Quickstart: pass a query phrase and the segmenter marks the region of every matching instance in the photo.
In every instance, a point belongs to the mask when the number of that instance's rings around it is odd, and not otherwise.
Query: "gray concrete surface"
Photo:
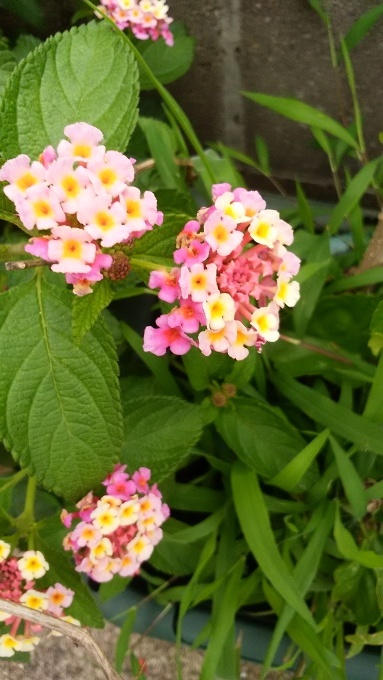
[[[0,661],[0,680],[105,680],[103,673],[95,664],[93,659],[81,648],[75,646],[69,639],[46,637],[35,650],[31,664],[26,665],[5,661]],[[147,669],[146,674],[148,680],[176,680],[175,646],[170,643],[152,638],[132,635],[132,645],[136,656],[145,660]],[[198,680],[203,656],[202,651],[193,651],[184,646],[182,653],[183,680]],[[114,653],[114,647],[118,633],[118,629],[114,628],[111,624],[107,624],[106,628],[100,631],[95,631],[94,636],[99,645],[112,661]],[[241,680],[257,680],[259,676],[259,668],[254,664],[244,662],[241,669]],[[271,672],[268,676],[268,680],[287,680],[292,678],[291,674]],[[124,680],[134,680],[127,667],[123,674]]]
[[[177,0],[174,4],[170,1],[172,14],[185,23],[197,40],[196,59],[191,71],[173,87],[173,91],[188,113],[198,132],[206,142],[219,139],[248,153],[253,154],[255,133],[263,136],[270,148],[272,168],[277,176],[298,179],[316,184],[327,184],[330,176],[327,161],[321,152],[314,148],[311,136],[306,128],[245,100],[240,94],[240,89],[288,97],[295,97],[322,110],[333,117],[350,121],[352,110],[348,89],[342,71],[337,76],[332,69],[326,30],[322,22],[306,0],[193,0]],[[382,23],[379,23],[355,50],[352,55],[358,89],[361,98],[369,149],[372,155],[378,153],[381,148],[376,136],[383,127],[381,109],[381,73],[383,58]],[[375,0],[328,0],[327,5],[337,41],[360,15],[378,4]]]

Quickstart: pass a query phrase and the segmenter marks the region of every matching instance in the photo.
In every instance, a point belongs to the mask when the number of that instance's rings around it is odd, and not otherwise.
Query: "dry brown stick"
[[[6,612],[11,616],[16,616],[49,629],[55,631],[72,639],[90,652],[95,657],[107,680],[122,680],[122,676],[118,674],[91,635],[88,630],[43,613],[5,599],[0,598],[0,611]]]
[[[47,261],[40,258],[36,258],[31,260],[9,261],[4,263],[6,271],[18,270],[22,270],[35,267],[47,265]]]

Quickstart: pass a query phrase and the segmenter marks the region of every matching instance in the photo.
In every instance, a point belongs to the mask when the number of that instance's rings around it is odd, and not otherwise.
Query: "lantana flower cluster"
[[[11,545],[0,539],[0,597],[25,606],[38,611],[46,613],[65,621],[80,625],[79,621],[65,614],[65,610],[72,604],[74,592],[58,583],[44,590],[36,590],[35,581],[44,576],[48,569],[49,565],[40,551],[28,550],[19,558],[11,554]],[[0,621],[8,627],[8,632],[0,634],[0,657],[11,657],[17,652],[31,652],[40,641],[37,633],[41,631],[41,626],[34,624],[19,617],[11,616],[4,611],[0,611]]]
[[[4,188],[4,193],[14,202],[18,215],[27,230],[38,229],[44,235],[32,238],[25,248],[27,252],[41,258],[51,264],[52,271],[64,273],[67,283],[73,284],[73,292],[80,296],[91,293],[94,283],[101,280],[108,269],[110,278],[124,278],[127,272],[125,268],[121,277],[118,271],[119,255],[118,248],[163,222],[163,214],[157,210],[157,202],[153,193],[146,190],[142,196],[139,189],[130,185],[134,178],[134,160],[114,150],[107,151],[102,143],[103,133],[97,128],[81,121],[65,127],[64,132],[67,138],[60,141],[56,150],[51,145],[44,150],[38,161],[33,161],[24,153],[6,162],[0,170],[0,181],[10,182]]]
[[[232,189],[228,183],[213,185],[213,205],[199,210],[196,220],[188,221],[179,235],[174,255],[175,267],[168,271],[164,270],[152,271],[148,286],[160,289],[158,295],[161,300],[175,305],[169,313],[163,314],[156,320],[157,327],[146,327],[144,337],[144,350],[162,356],[168,348],[175,354],[182,355],[195,345],[206,357],[214,351],[225,353],[237,360],[245,359],[253,345],[259,352],[267,341],[274,342],[279,338],[279,312],[284,306],[293,307],[299,299],[299,284],[291,278],[298,273],[300,259],[286,248],[293,242],[293,229],[280,216],[276,210],[268,209],[264,200],[257,191],[249,191],[243,188]]]
[[[63,509],[61,517],[65,526],[69,528],[74,520],[80,520],[75,527],[64,539],[64,548],[73,552],[77,571],[85,573],[96,582],[105,582],[111,580],[116,573],[125,578],[138,574],[142,562],[149,559],[155,546],[161,540],[163,533],[160,527],[170,514],[168,506],[162,502],[162,496],[156,485],[149,486],[151,471],[143,466],[131,476],[125,472],[127,466],[118,464],[102,484],[106,487],[106,494],[98,498],[92,491],[77,503],[78,511],[70,513]]]
[[[174,41],[172,33],[169,28],[174,19],[168,16],[169,7],[164,0],[101,0],[100,8],[110,17],[121,30],[130,29],[136,38],[143,40],[150,39],[156,41],[159,37],[163,37],[167,45],[172,46]]]

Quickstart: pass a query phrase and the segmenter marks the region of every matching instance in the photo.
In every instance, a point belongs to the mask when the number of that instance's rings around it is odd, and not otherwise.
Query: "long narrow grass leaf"
[[[367,499],[363,483],[350,459],[334,437],[330,437],[330,442],[335,458],[339,474],[345,493],[355,517],[359,520],[366,514]]]
[[[327,428],[319,434],[305,447],[276,475],[269,481],[269,483],[290,492],[298,485],[305,473],[312,463],[328,439],[329,431]]]
[[[231,479],[235,506],[241,527],[250,548],[263,572],[283,598],[315,629],[315,624],[308,608],[304,601],[296,584],[278,550],[261,490],[255,472],[239,461],[233,465]]]

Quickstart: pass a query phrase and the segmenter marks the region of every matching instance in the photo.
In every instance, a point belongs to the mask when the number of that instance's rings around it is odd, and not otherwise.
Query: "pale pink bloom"
[[[129,549],[128,554],[140,562],[142,562],[149,559],[153,551],[153,546],[148,538],[144,535],[137,535],[129,544]]]
[[[52,188],[61,203],[63,209],[67,214],[72,214],[76,213],[80,205],[79,201],[87,194],[88,200],[92,200],[94,194],[93,189],[90,193],[86,191],[90,181],[86,169],[81,166],[73,169],[73,159],[67,158],[60,158],[51,164],[47,171],[47,181],[52,185]]]
[[[153,193],[149,191],[145,191],[143,197],[138,187],[128,186],[121,194],[120,199],[126,210],[126,222],[129,234],[136,232],[144,232],[151,229],[153,225],[158,225],[162,224],[164,214],[157,210],[157,201]]]
[[[51,261],[48,255],[48,245],[51,238],[50,236],[44,236],[42,237],[37,237],[31,238],[24,248],[25,251],[35,256],[43,259],[47,261]]]
[[[277,289],[274,297],[274,301],[281,307],[287,306],[292,308],[298,302],[300,295],[300,287],[298,282],[294,281],[290,282],[287,278],[280,276],[277,281]]]
[[[277,236],[279,242],[285,245],[291,245],[294,239],[294,233],[292,227],[285,221],[280,219],[276,226],[277,226],[278,238]]]
[[[56,151],[52,145],[48,145],[43,151],[40,155],[38,160],[42,163],[45,168],[48,168],[53,161],[57,159],[57,155]]]
[[[278,307],[275,303],[271,303],[266,307],[262,307],[254,310],[253,314],[252,314],[250,323],[257,332],[262,339],[263,337],[266,341],[273,342],[278,341],[279,335],[278,329],[279,327],[279,318]]]
[[[89,558],[95,563],[101,560],[105,557],[111,557],[113,554],[113,547],[112,543],[109,539],[104,536],[95,544],[91,548],[89,554]]]
[[[201,324],[206,324],[206,318],[201,303],[196,303],[189,299],[181,299],[178,307],[174,307],[167,316],[169,326],[172,328],[179,327],[186,333],[194,333],[198,331]]]
[[[21,220],[27,229],[32,229],[36,227],[41,230],[48,230],[58,226],[58,224],[65,222],[66,216],[55,193],[45,185],[37,184],[27,189],[24,197],[15,197],[14,201]]]
[[[96,254],[96,244],[90,243],[91,239],[90,235],[81,229],[63,226],[52,228],[52,234],[54,238],[48,242],[48,256],[51,261],[55,261],[58,263],[52,265],[51,269],[56,272],[69,273],[87,273],[91,271],[91,264],[94,262]]]
[[[181,289],[181,295],[185,300],[190,295],[193,302],[202,302],[207,299],[209,294],[219,293],[216,279],[217,271],[217,266],[212,263],[205,266],[201,263],[197,263],[190,267],[182,266],[179,280],[179,284]]]
[[[64,127],[65,136],[71,141],[61,140],[57,147],[57,153],[59,157],[68,157],[78,161],[83,161],[87,162],[91,160],[103,158],[105,151],[105,147],[99,144],[103,138],[102,132],[97,128],[85,122],[79,122]]]
[[[151,477],[151,470],[146,467],[140,467],[137,471],[133,473],[132,478],[136,486],[137,491],[143,493],[148,493],[149,489],[148,483]]]
[[[71,605],[73,600],[74,595],[74,591],[70,590],[59,583],[54,584],[56,585],[48,588],[46,592],[48,603],[47,611],[58,617],[62,615],[63,610]]]
[[[111,247],[117,243],[121,242],[129,236],[129,230],[125,223],[126,221],[126,213],[121,203],[115,202],[110,205],[110,199],[106,196],[96,196],[91,200],[84,200],[82,201],[77,214],[78,221],[85,226],[85,230],[93,239],[101,239],[101,246],[106,247]]]
[[[0,657],[10,657],[14,655],[16,650],[17,652],[20,648],[20,643],[15,637],[10,635],[6,633],[0,636]]]
[[[117,463],[114,467],[112,472],[108,474],[104,481],[102,483],[105,487],[109,484],[113,484],[119,481],[128,479],[129,475],[125,471],[128,465]]]
[[[228,348],[227,352],[230,357],[237,360],[241,360],[245,359],[249,355],[249,351],[248,347],[254,346],[257,338],[257,334],[251,329],[246,328],[243,323],[237,320],[236,322],[237,330],[237,334],[236,338],[233,342]]]
[[[227,192],[231,192],[231,185],[227,183],[220,183],[218,184],[214,184],[212,187],[212,196],[214,203],[217,199],[217,198]]]
[[[73,293],[79,296],[82,296],[93,292],[92,284],[103,279],[102,269],[107,269],[111,266],[113,259],[111,255],[98,252],[93,263],[90,266],[90,271],[85,275],[83,274],[67,273],[65,275],[66,282],[73,285]]]
[[[119,498],[123,500],[127,500],[134,494],[136,490],[136,486],[134,481],[126,479],[124,480],[120,480],[110,484],[106,487],[107,493],[115,497]]]
[[[146,517],[150,515],[155,512],[161,512],[161,500],[155,493],[154,495],[151,491],[146,495],[139,499],[140,510],[140,514]]]
[[[49,565],[44,556],[40,551],[29,550],[24,552],[22,557],[17,560],[18,569],[25,580],[30,581],[40,578],[49,570]]]
[[[94,565],[89,573],[90,577],[94,580],[100,583],[109,581],[113,578],[114,574],[118,573],[120,569],[121,565],[121,560],[118,558],[111,558],[106,556],[101,560]]]
[[[62,509],[60,516],[60,518],[62,522],[66,528],[70,528],[73,520],[73,513],[69,513],[66,509]]]
[[[126,182],[131,182],[134,178],[134,170],[132,160],[128,158],[119,152],[111,150],[107,152],[102,160],[92,160],[88,163],[87,168],[90,172],[89,177],[97,193],[104,191],[114,197],[116,197],[126,189]]]
[[[11,545],[2,540],[0,540],[0,563],[5,561],[8,556],[9,556],[11,549]]]
[[[114,532],[118,528],[120,524],[118,513],[118,509],[110,507],[110,505],[101,503],[94,509],[91,514],[91,518],[95,527],[100,530],[103,535],[107,535]]]
[[[170,272],[153,270],[150,274],[148,285],[150,289],[159,288],[160,290],[158,294],[159,299],[163,300],[170,303],[174,302],[180,296],[180,290],[178,282],[180,274],[179,268],[173,268]]]
[[[224,215],[220,212],[215,212],[206,220],[204,227],[205,239],[212,249],[212,250],[217,252],[220,256],[225,257],[232,253],[239,245],[243,238],[243,232],[236,230],[237,222],[230,216]]]
[[[201,332],[198,337],[199,344],[199,348],[205,356],[209,356],[213,350],[223,353],[226,353],[235,340],[237,335],[236,321],[228,321],[222,329],[216,332],[208,330]]]
[[[235,201],[235,197],[233,192],[228,191],[220,195],[215,201],[215,206],[217,210],[222,214],[233,219],[237,224],[243,222],[249,221],[245,214],[245,209],[243,205],[240,201]]]
[[[227,293],[210,294],[208,297],[202,304],[204,313],[206,317],[208,330],[219,331],[224,328],[227,321],[233,321],[236,310],[235,303],[232,297]]]
[[[121,558],[121,562],[119,572],[118,572],[121,577],[128,577],[133,576],[139,571],[140,563],[137,558],[130,554],[127,554]]]
[[[156,321],[158,328],[147,326],[144,332],[144,342],[143,347],[144,351],[148,351],[160,356],[164,355],[168,348],[175,354],[182,355],[188,352],[193,342],[179,327],[173,328],[169,326],[168,322],[167,315],[161,315]]]
[[[189,267],[194,264],[204,262],[208,257],[210,253],[210,247],[208,243],[199,241],[197,238],[190,241],[188,246],[182,247],[174,251],[174,261],[178,264],[184,264]]]
[[[107,494],[101,497],[97,502],[97,507],[99,507],[106,504],[110,507],[113,508],[120,508],[120,507],[122,503],[122,499],[119,497],[113,495]]]
[[[3,190],[7,197],[14,201],[18,198],[25,196],[26,191],[31,187],[45,182],[46,171],[43,165],[36,161],[31,162],[31,160],[26,154],[21,154],[16,157],[5,162],[0,171],[0,181],[6,181],[11,184],[5,186]]]
[[[285,275],[289,277],[295,276],[299,272],[301,260],[293,253],[285,248],[281,243],[277,242],[275,245],[274,252],[277,257],[281,259],[278,269],[278,275]]]
[[[280,221],[279,213],[274,210],[270,210],[266,209],[261,211],[255,215],[252,219],[248,230],[253,240],[270,248],[273,248],[274,244],[278,238],[279,233],[278,230],[278,224]]]
[[[243,188],[239,188],[232,190],[236,201],[238,201],[244,206],[245,215],[249,221],[258,213],[266,208],[266,203],[259,193],[256,191],[249,191]]]
[[[95,527],[92,523],[80,522],[75,528],[71,534],[71,540],[76,542],[77,547],[82,547],[87,546],[91,547],[98,543],[102,536],[101,532],[97,529]]]
[[[41,592],[31,588],[22,594],[19,600],[20,604],[24,604],[25,606],[38,611],[45,611],[48,607],[48,599],[46,593]]]
[[[139,515],[140,510],[140,506],[137,498],[124,502],[120,507],[119,512],[120,526],[129,526],[137,522]]]

